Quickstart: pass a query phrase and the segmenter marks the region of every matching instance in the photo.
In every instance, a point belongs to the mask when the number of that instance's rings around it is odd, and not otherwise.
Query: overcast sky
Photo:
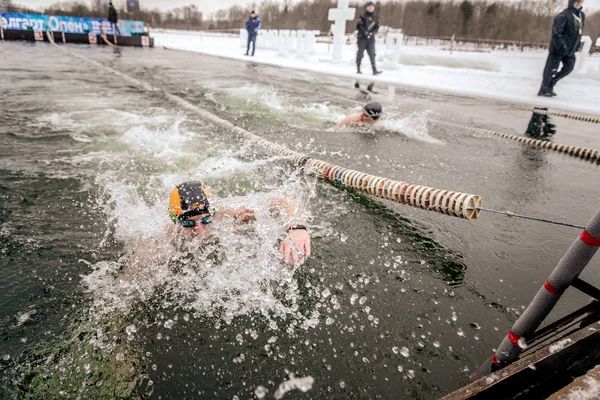
[[[158,8],[166,10],[186,5],[194,4],[206,15],[210,14],[220,9],[228,8],[232,5],[237,4],[245,6],[249,6],[253,3],[260,3],[260,0],[140,0],[141,7],[146,8]],[[57,0],[13,0],[13,2],[33,7],[42,6],[46,6],[57,2]],[[600,9],[600,0],[585,0],[584,6],[584,10]],[[125,6],[125,0],[113,0],[114,4],[119,8]],[[503,0],[506,1],[520,1],[518,0]],[[565,7],[568,1],[565,0]]]

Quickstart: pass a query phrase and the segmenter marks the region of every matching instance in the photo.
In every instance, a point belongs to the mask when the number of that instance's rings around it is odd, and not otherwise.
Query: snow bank
[[[384,75],[373,77],[366,74],[361,76],[355,75],[355,46],[345,45],[343,62],[337,63],[330,61],[329,44],[317,43],[315,55],[288,54],[278,57],[275,51],[262,49],[259,36],[255,57],[244,56],[245,48],[241,47],[239,38],[218,34],[206,34],[197,32],[171,31],[154,31],[155,45],[159,47],[194,52],[276,66],[349,78],[348,85],[355,78],[377,82],[440,91],[452,94],[485,97],[530,106],[537,106],[596,115],[600,114],[600,56],[591,56],[588,60],[588,74],[573,74],[559,83],[555,89],[558,94],[556,98],[541,98],[537,96],[547,53],[539,51],[515,52],[497,51],[485,53],[477,52],[455,52],[451,55],[447,51],[437,48],[408,46],[404,47],[400,64],[393,66],[380,62],[384,70]],[[369,71],[367,57],[363,61],[363,70]],[[380,46],[380,59],[384,54],[384,46]]]

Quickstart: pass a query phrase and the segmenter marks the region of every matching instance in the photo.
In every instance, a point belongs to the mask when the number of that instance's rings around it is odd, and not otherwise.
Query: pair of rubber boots
[[[556,78],[552,78],[551,82],[549,87],[542,87],[538,93],[538,96],[549,97],[553,97],[557,95],[553,90],[553,89],[557,82]]]

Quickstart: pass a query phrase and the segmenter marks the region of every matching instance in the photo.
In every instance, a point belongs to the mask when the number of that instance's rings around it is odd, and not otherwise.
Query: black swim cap
[[[210,192],[204,189],[201,183],[197,181],[193,181],[180,184],[171,191],[169,213],[172,218],[176,220],[183,220],[196,215],[206,214],[209,213],[209,204],[207,196]]]
[[[379,119],[382,113],[382,108],[381,104],[374,102],[375,103],[370,103],[366,105],[363,109],[363,114],[372,118],[375,120]]]

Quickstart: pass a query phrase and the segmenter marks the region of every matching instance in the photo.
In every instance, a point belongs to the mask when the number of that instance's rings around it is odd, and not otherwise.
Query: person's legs
[[[554,83],[565,77],[570,74],[573,70],[575,65],[576,59],[575,55],[571,56],[562,58],[562,66],[560,70],[556,74],[554,78]]]
[[[246,55],[249,55],[250,46],[252,42],[252,33],[248,32],[247,46]]]
[[[364,55],[364,52],[367,47],[369,41],[365,38],[359,38],[357,44],[358,44],[358,48],[356,61],[357,67],[357,72],[361,73],[361,62]]]
[[[368,55],[369,55],[373,73],[377,73],[376,62],[375,38],[371,38],[373,39],[368,40],[367,51]]]
[[[257,35],[256,31],[252,36],[253,36],[252,41],[252,56],[254,56],[256,45]]]
[[[562,57],[553,53],[549,53],[545,67],[543,73],[543,79],[541,87],[538,95],[548,94],[551,92],[552,82],[553,78],[557,71]]]

